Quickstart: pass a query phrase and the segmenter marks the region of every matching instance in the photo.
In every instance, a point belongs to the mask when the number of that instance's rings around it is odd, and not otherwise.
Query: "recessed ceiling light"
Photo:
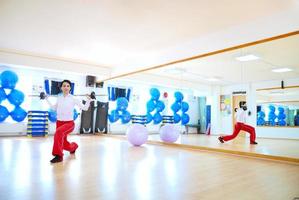
[[[213,77],[205,79],[212,82],[214,82],[221,81],[219,80],[221,79],[216,77]]]
[[[294,71],[292,69],[288,68],[275,68],[277,69],[272,69],[272,72],[280,73]]]
[[[260,59],[259,57],[252,54],[248,54],[248,55],[236,57],[235,59],[242,62],[247,61],[257,60]]]

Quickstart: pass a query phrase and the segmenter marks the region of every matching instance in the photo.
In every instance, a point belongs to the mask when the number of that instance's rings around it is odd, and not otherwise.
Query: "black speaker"
[[[96,78],[97,77],[93,76],[88,75],[87,77],[86,75],[86,87],[94,87],[95,86]]]
[[[96,88],[103,88],[104,82],[96,82],[95,86],[96,84]]]

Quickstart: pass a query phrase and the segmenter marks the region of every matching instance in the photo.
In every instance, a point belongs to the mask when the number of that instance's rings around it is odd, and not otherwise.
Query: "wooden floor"
[[[50,164],[52,143],[53,138],[0,137],[0,199],[6,200],[17,199],[47,199],[51,200],[56,199],[100,199],[159,200],[165,199],[170,200],[226,199],[231,200],[238,199],[263,199],[267,200],[282,199],[292,199],[299,196],[299,165],[230,155],[213,152],[187,150],[165,146],[147,144],[141,147],[133,147],[125,140],[111,137],[99,136],[71,136],[70,140],[79,143],[79,148],[75,156],[65,152],[65,159],[62,163]]]
[[[202,147],[206,147],[227,150],[245,152],[266,155],[298,159],[299,162],[299,140],[283,139],[257,138],[258,145],[249,145],[249,139],[240,138],[236,138],[235,140],[227,142],[223,144],[218,141],[218,136],[212,136],[201,134],[181,134],[179,138],[176,143],[177,144],[189,145]],[[149,136],[149,140],[154,141],[161,141],[159,134],[153,134]]]

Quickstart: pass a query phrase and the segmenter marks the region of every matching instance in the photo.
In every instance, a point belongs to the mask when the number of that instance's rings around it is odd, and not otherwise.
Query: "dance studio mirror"
[[[177,123],[181,133],[176,143],[184,145],[199,146],[217,149],[230,150],[285,157],[299,158],[298,140],[299,128],[294,122],[291,130],[288,113],[293,114],[293,118],[299,118],[299,88],[288,88],[298,85],[299,73],[299,35],[278,38],[261,43],[213,55],[156,68],[105,82],[108,86],[119,85],[131,88],[130,108],[133,115],[147,115],[147,102],[151,99],[150,88],[158,88],[160,92],[159,100],[165,103],[165,109],[160,112],[161,116],[170,116],[175,114],[184,115],[181,110],[174,112],[173,104],[177,101],[174,94],[181,91],[184,97],[181,101],[188,103],[189,109],[185,112],[190,118],[186,124],[181,126],[182,120]],[[250,145],[248,134],[242,133],[232,141],[223,143],[218,142],[219,135],[232,134],[234,127],[235,119],[235,109],[240,101],[246,101],[248,109],[252,113],[247,118],[247,123],[255,127],[258,145]],[[273,104],[276,109],[276,122],[268,127],[270,114],[266,113],[265,123],[261,126],[260,111]],[[149,141],[161,141],[159,130],[163,123],[156,124],[152,122],[146,125],[150,133]],[[276,102],[265,101],[265,99],[270,100],[269,94],[275,93],[277,97],[278,92],[282,92]],[[291,110],[283,115],[279,114],[278,107]],[[110,122],[110,130],[117,132],[114,125]],[[285,123],[278,120],[278,115],[285,118]],[[292,99],[288,102],[280,104],[283,99]],[[266,88],[277,88],[272,91]],[[286,147],[293,149],[286,151]]]

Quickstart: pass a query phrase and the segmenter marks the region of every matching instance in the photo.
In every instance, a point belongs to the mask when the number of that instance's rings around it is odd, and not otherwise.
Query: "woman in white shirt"
[[[57,101],[55,105],[53,105],[49,102],[47,98],[46,98],[51,108],[57,112],[56,133],[55,131],[54,140],[52,155],[55,157],[49,162],[54,163],[63,161],[63,150],[69,151],[72,155],[77,149],[79,145],[74,142],[68,142],[67,138],[68,134],[72,132],[75,126],[73,118],[73,111],[75,106],[79,107],[83,110],[88,110],[90,104],[91,98],[87,96],[88,99],[84,105],[82,104],[80,100],[76,99],[73,95],[70,94],[71,86],[71,82],[68,80],[63,80],[61,84],[61,88],[62,94],[57,97]]]
[[[237,108],[236,111],[236,122],[233,134],[232,135],[222,136],[221,136],[218,138],[221,143],[234,139],[239,133],[242,130],[248,132],[250,135],[250,144],[257,144],[256,140],[255,142],[256,137],[255,128],[247,124],[246,123],[246,117],[251,114],[249,110],[248,112],[247,109],[246,102],[242,101],[238,103],[240,108]]]

